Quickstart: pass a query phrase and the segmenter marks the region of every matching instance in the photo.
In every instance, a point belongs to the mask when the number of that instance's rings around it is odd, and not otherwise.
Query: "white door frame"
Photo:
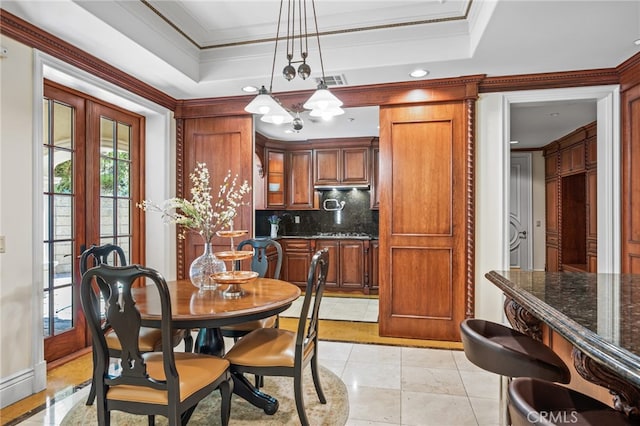
[[[503,93],[502,111],[503,137],[502,143],[505,161],[503,169],[503,175],[507,181],[510,171],[510,112],[512,104],[529,102],[562,101],[592,99],[597,102],[597,156],[598,160],[597,179],[598,218],[597,223],[598,250],[597,269],[599,273],[620,273],[621,258],[620,245],[621,241],[620,176],[620,99],[619,85],[540,90]],[[509,218],[509,191],[503,191],[503,216]],[[508,241],[503,242],[503,258],[508,260],[509,248]],[[505,221],[503,235],[508,236],[508,221]]]

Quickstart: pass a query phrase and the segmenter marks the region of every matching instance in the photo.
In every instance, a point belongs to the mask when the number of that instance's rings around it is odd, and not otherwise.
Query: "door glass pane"
[[[54,185],[53,192],[69,194],[73,192],[72,181],[73,176],[72,159],[72,151],[57,149],[53,151],[54,156],[53,183]]]
[[[114,220],[113,209],[114,200],[111,198],[101,198],[100,203],[100,237],[112,237],[114,234],[114,226],[113,228]],[[108,238],[111,240],[113,238]]]
[[[50,267],[51,263],[49,261],[49,244],[43,244],[43,261],[44,265],[43,270],[43,286],[46,290],[49,286],[50,272]],[[53,274],[53,269],[50,273]]]
[[[115,121],[114,121],[105,117],[100,117],[100,151],[101,155],[112,158],[115,157],[114,130]]]
[[[54,333],[58,334],[73,327],[73,306],[72,287],[68,286],[63,288],[59,288],[54,291]]]
[[[51,329],[49,321],[50,317],[49,300],[50,302],[49,294],[49,290],[45,288],[44,292],[43,303],[43,334],[45,338],[51,336]]]
[[[54,288],[63,285],[70,284],[72,280],[72,246],[70,242],[61,242],[53,244],[54,256],[53,266],[54,278]]]
[[[119,158],[125,160],[130,160],[130,141],[131,137],[130,132],[131,131],[130,126],[122,123],[118,123],[118,142],[117,149]]]
[[[49,138],[48,130],[50,129],[49,116],[50,116],[49,105],[49,100],[43,98],[43,139],[42,143],[44,144],[48,144]],[[47,164],[45,160],[45,165]]]
[[[54,239],[70,239],[73,237],[72,232],[73,228],[72,225],[73,217],[72,213],[73,197],[64,195],[56,195],[54,198],[53,223]]]
[[[109,158],[101,157],[100,162],[100,194],[104,196],[114,196],[115,167],[115,160]]]
[[[128,262],[131,258],[130,251],[130,244],[131,238],[129,237],[122,237],[118,238],[117,243],[123,250],[125,254],[125,258],[126,258]]]
[[[118,174],[117,183],[118,181],[117,189],[119,197],[129,197],[130,177],[130,171],[129,162],[125,161],[118,161]]]
[[[130,226],[129,222],[130,212],[130,203],[129,199],[118,199],[117,203],[118,207],[118,215],[117,219],[118,227],[118,235],[126,235],[130,234]]]
[[[54,101],[52,129],[53,145],[69,149],[73,148],[73,108]]]

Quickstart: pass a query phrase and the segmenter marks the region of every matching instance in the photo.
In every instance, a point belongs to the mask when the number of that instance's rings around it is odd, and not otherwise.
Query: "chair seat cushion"
[[[294,367],[296,334],[287,330],[272,328],[261,328],[253,331],[241,338],[228,352],[225,357],[231,364],[244,366],[267,367]]]
[[[205,387],[219,378],[229,368],[229,361],[209,355],[179,352],[175,352],[175,362],[179,377],[180,385],[180,401],[184,400],[197,391]],[[107,393],[107,398],[111,400],[119,400],[167,405],[168,401],[168,395],[167,391],[153,389],[140,386],[124,385],[111,386]],[[148,376],[158,380],[165,380],[162,352],[151,352],[143,355],[147,368]]]
[[[139,350],[143,352],[161,351],[161,332],[160,328],[142,327],[140,328],[139,343]],[[116,334],[113,330],[109,330],[105,335],[107,346],[110,349],[120,351],[122,348],[119,340]],[[173,331],[172,340],[173,338],[173,346],[177,346],[185,335],[185,330],[178,329]]]
[[[277,316],[272,316],[270,317],[252,321],[244,322],[228,326],[220,327],[224,331],[226,330],[231,331],[250,331],[261,328],[273,328],[275,325],[277,320]]]

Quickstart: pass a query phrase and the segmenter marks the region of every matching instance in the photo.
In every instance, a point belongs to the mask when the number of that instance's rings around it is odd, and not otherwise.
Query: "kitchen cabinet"
[[[365,281],[365,244],[368,248],[369,240],[331,239],[319,239],[316,243],[316,251],[327,247],[329,251],[329,268],[326,287],[346,290],[363,289],[367,283]]]
[[[597,272],[597,129],[595,122],[577,129],[544,147],[546,186],[546,271],[580,271]]]
[[[377,292],[379,288],[379,272],[378,268],[379,250],[379,240],[373,240],[370,242],[369,275],[369,286],[365,289],[365,293],[369,294],[371,292]]]
[[[306,239],[279,239],[283,249],[283,258],[282,271],[281,275],[284,280],[302,287],[306,287],[308,272],[311,261],[313,248],[312,240]]]
[[[314,186],[365,186],[370,184],[369,177],[369,147],[349,147],[347,148],[323,148],[314,150]]]
[[[285,208],[285,152],[281,150],[277,150],[266,148],[265,153],[266,165],[267,185],[266,208],[276,209]]]
[[[579,173],[585,171],[585,147],[584,143],[578,143],[578,144],[570,146],[561,150],[560,153],[560,174],[563,175],[573,173]]]
[[[319,197],[315,192],[313,187],[312,166],[313,150],[297,150],[287,152],[287,165],[286,169],[288,170],[286,205],[286,209],[297,210],[317,209],[319,206]]]

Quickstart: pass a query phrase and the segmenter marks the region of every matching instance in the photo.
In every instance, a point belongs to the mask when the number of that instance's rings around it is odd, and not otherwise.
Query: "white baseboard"
[[[0,379],[0,408],[3,408],[42,390],[46,389],[46,362],[43,361],[32,369],[23,370],[11,376]]]

